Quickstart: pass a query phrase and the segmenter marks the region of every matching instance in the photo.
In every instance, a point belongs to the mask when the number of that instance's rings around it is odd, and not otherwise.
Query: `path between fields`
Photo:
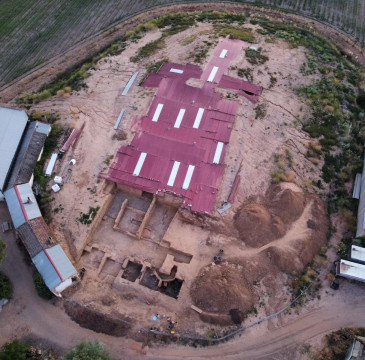
[[[343,282],[339,291],[326,293],[327,288],[322,291],[322,297],[319,305],[309,305],[298,318],[283,317],[281,326],[268,330],[274,326],[269,323],[263,323],[228,342],[217,346],[198,349],[174,345],[161,347],[146,348],[141,352],[139,346],[131,340],[103,335],[80,327],[65,314],[61,307],[40,299],[35,292],[31,275],[31,269],[24,260],[23,256],[15,242],[14,234],[9,232],[0,236],[8,243],[7,256],[3,264],[2,270],[10,276],[14,286],[14,298],[3,310],[0,314],[0,344],[12,339],[30,336],[61,351],[65,351],[82,341],[99,339],[106,346],[116,360],[145,358],[152,359],[203,359],[207,358],[242,359],[294,359],[295,350],[305,342],[310,342],[321,337],[326,333],[344,326],[365,326],[365,287],[355,283]],[[9,219],[9,215],[5,205],[0,203],[0,222]]]

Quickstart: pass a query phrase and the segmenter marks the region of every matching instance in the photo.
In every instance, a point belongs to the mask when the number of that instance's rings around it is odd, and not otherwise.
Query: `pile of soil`
[[[276,239],[282,237],[287,231],[292,223],[300,217],[306,205],[306,196],[301,192],[296,192],[290,189],[283,189],[278,185],[274,185],[269,188],[265,197],[254,197],[250,198],[240,207],[235,216],[234,220],[235,226],[239,233],[239,237],[250,247],[260,247],[265,245]]]
[[[74,301],[71,302],[67,301],[64,304],[65,311],[69,315],[71,319],[77,323],[82,327],[92,330],[96,332],[102,333],[113,336],[125,336],[131,328],[132,323],[127,320],[113,318],[98,311],[96,311],[81,305]]]
[[[278,311],[283,304],[279,294],[280,284],[278,278],[280,272],[290,274],[294,271],[300,273],[327,242],[327,235],[329,224],[324,203],[317,195],[300,192],[294,186],[288,187],[275,185],[269,188],[266,196],[253,197],[241,207],[235,217],[235,225],[239,232],[239,236],[246,244],[256,248],[266,245],[263,249],[250,250],[247,256],[232,259],[220,265],[211,265],[203,267],[192,285],[190,294],[195,305],[210,314],[231,315],[231,321],[238,324],[257,301],[260,295],[260,288],[256,286],[260,283],[269,290],[271,294],[278,294],[274,308],[270,311]],[[203,321],[212,322],[211,316],[207,318],[201,317]],[[274,239],[279,239],[274,243],[270,244]]]
[[[195,305],[207,312],[226,314],[233,308],[245,313],[251,308],[255,301],[251,285],[246,279],[244,275],[244,270],[242,265],[225,262],[218,265],[209,265],[201,269],[201,270],[191,287],[191,296]]]

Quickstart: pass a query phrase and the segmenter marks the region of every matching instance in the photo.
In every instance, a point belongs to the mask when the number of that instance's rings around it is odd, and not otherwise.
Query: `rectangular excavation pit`
[[[122,263],[117,262],[111,259],[107,259],[101,271],[101,273],[106,273],[104,274],[110,275],[116,277],[121,269],[122,267]]]
[[[166,295],[174,298],[177,299],[179,295],[183,282],[182,280],[176,279],[170,282],[165,282],[165,284],[160,287],[158,287],[159,282],[158,278],[154,275],[153,271],[151,268],[147,267],[145,272],[141,280],[140,284],[152,290],[157,291]]]
[[[173,281],[169,282],[166,283],[166,286],[162,286],[161,288],[161,292],[168,296],[172,297],[176,299],[178,298],[181,288],[183,284],[183,280],[175,279]]]
[[[152,290],[159,291],[160,291],[160,288],[158,286],[159,281],[155,275],[154,276],[153,271],[151,268],[147,267],[145,272],[141,280],[140,284]]]
[[[177,209],[173,207],[157,202],[152,214],[146,226],[145,230],[142,235],[142,237],[152,239],[150,240],[157,241],[162,239],[165,233],[177,211]]]
[[[128,206],[141,211],[146,212],[152,200],[149,197],[145,196],[139,197],[133,196],[129,194],[118,191],[115,195],[113,200],[112,201],[106,214],[109,217],[116,219],[120,209],[125,199],[129,200],[128,201]]]
[[[136,234],[143,220],[145,213],[139,210],[132,208],[128,206],[125,210],[124,214],[119,223],[118,228],[123,229],[123,231],[130,232],[128,233]]]
[[[142,265],[131,261],[129,261],[127,266],[122,275],[122,279],[123,278],[134,283],[140,274],[142,269]]]
[[[105,252],[100,250],[96,248],[92,248],[90,252],[86,251],[83,252],[82,260],[85,265],[90,267],[93,268],[98,269],[99,266],[104,256]]]

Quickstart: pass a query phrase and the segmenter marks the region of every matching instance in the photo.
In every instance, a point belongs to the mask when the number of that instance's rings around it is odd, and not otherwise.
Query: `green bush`
[[[40,297],[46,300],[49,300],[53,298],[54,296],[54,294],[49,290],[42,277],[40,273],[37,272],[33,277],[34,282],[35,286],[37,292]]]
[[[7,247],[6,243],[2,240],[0,238],[0,267],[6,255],[6,247]]]
[[[21,344],[17,339],[13,341],[5,344],[0,352],[0,360],[23,360],[27,359],[27,352],[29,348],[29,346],[27,345]]]
[[[360,94],[356,99],[356,103],[362,108],[365,109],[365,94]]]
[[[265,62],[269,60],[269,58],[261,53],[262,49],[263,48],[260,48],[257,50],[247,48],[245,51],[245,56],[246,54],[247,61],[253,65],[260,65],[265,63]]]
[[[68,353],[63,357],[63,360],[111,360],[111,358],[107,351],[103,348],[101,344],[97,342],[82,342],[74,348]]]
[[[80,223],[85,224],[87,225],[92,223],[92,222],[95,218],[100,207],[98,206],[96,207],[89,207],[89,209],[88,213],[80,213],[80,217],[77,219]]]
[[[12,294],[12,286],[9,278],[4,274],[0,272],[0,299],[5,298],[10,298]]]
[[[149,57],[154,54],[159,50],[165,47],[165,42],[163,38],[162,37],[154,41],[148,43],[139,49],[136,55],[130,59],[133,62],[137,62],[143,59],[144,58]]]
[[[255,42],[255,38],[253,33],[251,29],[244,28],[230,27],[224,27],[219,33],[220,36],[226,37],[227,35],[232,39],[237,39],[248,42],[253,43]]]

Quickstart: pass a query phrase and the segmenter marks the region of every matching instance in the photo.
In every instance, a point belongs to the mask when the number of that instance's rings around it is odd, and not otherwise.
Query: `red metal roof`
[[[62,152],[66,152],[70,147],[77,139],[79,136],[81,132],[81,130],[77,129],[73,129],[69,137],[66,141],[64,145],[63,146],[60,151]]]
[[[151,73],[142,86],[159,87],[147,114],[136,120],[136,133],[130,145],[121,147],[107,173],[99,174],[103,178],[156,194],[170,192],[183,197],[182,207],[190,206],[193,211],[210,213],[213,209],[224,169],[223,162],[238,104],[236,101],[222,98],[221,94],[215,91],[216,84],[221,82],[229,87],[239,91],[247,89],[254,90],[256,94],[261,93],[260,87],[224,76],[224,73],[241,50],[243,45],[237,40],[221,39],[204,72],[197,66],[165,63],[157,73]],[[195,78],[208,79],[213,66],[219,67],[212,82],[205,82],[202,88],[186,85],[186,79]],[[223,143],[220,155],[219,164],[213,164],[218,142]],[[138,176],[133,175],[141,158],[143,163],[137,172]],[[174,163],[177,167],[173,171]],[[221,58],[222,52],[226,55]],[[170,179],[172,186],[168,185]],[[256,99],[257,95],[251,95]]]

